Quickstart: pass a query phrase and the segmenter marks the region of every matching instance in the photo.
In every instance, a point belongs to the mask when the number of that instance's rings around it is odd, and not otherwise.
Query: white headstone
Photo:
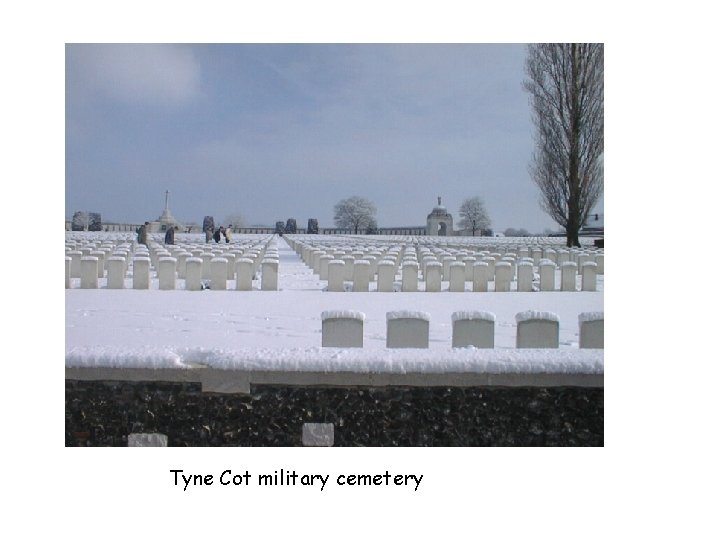
[[[365,318],[364,313],[353,311],[326,311],[321,314],[322,322],[322,347],[363,347],[363,325]]]
[[[487,312],[473,311],[463,311],[453,313],[452,318],[453,331],[452,342],[452,347],[461,347],[494,348],[495,315]]]
[[[559,319],[555,313],[534,311],[526,311],[516,315],[517,328],[516,343],[516,348],[558,348],[559,344]]]
[[[429,322],[430,318],[429,314],[423,312],[403,311],[387,312],[387,329],[386,348],[429,348]]]
[[[579,348],[604,349],[604,312],[587,312],[579,314],[579,327],[580,331]]]
[[[159,290],[174,290],[176,285],[176,259],[172,257],[160,257],[158,260],[158,270]]]

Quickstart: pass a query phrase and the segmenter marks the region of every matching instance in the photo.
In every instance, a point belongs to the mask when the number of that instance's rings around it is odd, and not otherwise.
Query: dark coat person
[[[174,240],[175,228],[173,227],[169,227],[166,232],[165,237],[165,244],[170,245],[174,245]]]
[[[139,229],[138,236],[138,242],[141,244],[147,245],[148,243],[148,236],[147,238],[149,222],[145,222]]]
[[[216,243],[219,243],[221,238],[221,229],[223,228],[219,228],[217,229],[216,229],[213,235],[213,238]]]

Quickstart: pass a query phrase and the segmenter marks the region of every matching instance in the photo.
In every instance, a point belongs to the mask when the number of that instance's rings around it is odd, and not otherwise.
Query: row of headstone
[[[504,253],[484,251],[476,253],[466,250],[453,253],[404,245],[388,245],[348,244],[347,239],[342,242],[336,240],[336,244],[315,242],[289,241],[308,266],[323,280],[328,280],[328,291],[341,291],[349,289],[344,282],[356,282],[355,264],[360,261],[370,261],[370,273],[368,278],[364,262],[358,270],[357,283],[353,283],[352,291],[366,291],[365,281],[379,281],[376,290],[380,292],[394,291],[394,282],[398,271],[402,272],[402,291],[417,291],[416,279],[425,281],[425,290],[431,292],[441,290],[443,280],[448,282],[447,290],[454,292],[465,291],[465,282],[472,282],[474,291],[487,291],[487,282],[495,282],[494,290],[498,292],[513,290],[511,283],[517,282],[515,290],[522,292],[556,290],[556,269],[561,268],[560,290],[569,291],[577,288],[569,266],[565,268],[565,263],[573,263],[572,270],[582,278],[580,290],[591,291],[596,289],[596,276],[604,272],[604,256],[601,252],[593,253],[522,247]],[[346,264],[342,268],[329,266],[332,261],[340,261]],[[477,266],[480,262],[487,264],[478,271]],[[411,267],[418,264],[418,271],[414,273]]]
[[[490,290],[489,283],[494,282],[493,292],[508,292],[512,290],[522,292],[558,290],[556,286],[556,265],[550,261],[540,262],[537,287],[532,263],[522,262],[517,265],[516,288],[512,288],[513,268],[511,262],[499,262],[491,265],[487,262],[474,263],[472,267],[473,274],[472,287],[473,292],[486,292]],[[327,292],[341,292],[346,290],[345,283],[348,278],[352,283],[352,292],[368,292],[372,276],[371,262],[363,259],[354,261],[327,260]],[[393,292],[395,288],[396,267],[392,261],[382,260],[377,265],[377,286],[375,290],[379,292]],[[419,280],[419,264],[411,260],[405,260],[401,267],[401,292],[417,292]],[[424,265],[425,292],[441,292],[442,286],[441,263],[434,261],[429,261]],[[464,292],[466,288],[465,280],[466,270],[462,262],[452,262],[449,266],[449,282],[447,290],[451,292]],[[577,263],[567,262],[561,268],[561,276],[560,291],[577,291]],[[597,263],[587,262],[582,266],[580,291],[597,291]]]
[[[151,281],[151,268],[156,268],[159,290],[175,290],[177,279],[185,279],[185,290],[200,290],[206,288],[221,290],[227,289],[227,281],[236,279],[236,290],[252,290],[252,281],[257,271],[261,268],[261,290],[277,290],[279,257],[276,245],[271,242],[265,246],[252,246],[244,252],[238,250],[221,252],[202,250],[187,251],[182,247],[155,245],[148,247],[139,244],[134,251],[128,245],[123,249],[116,249],[112,254],[91,252],[86,257],[81,250],[72,250],[66,253],[66,289],[71,287],[71,278],[80,277],[80,288],[98,288],[98,278],[107,274],[107,288],[125,288],[125,278],[132,264],[132,289],[149,289]],[[167,248],[173,249],[172,254]]]
[[[428,348],[430,315],[424,312],[408,311],[393,311],[386,314],[387,325],[386,348]],[[533,311],[517,313],[516,348],[559,348],[559,318],[554,313]],[[452,347],[494,348],[495,321],[496,317],[493,313],[478,311],[454,312],[451,319],[453,328]],[[357,311],[326,311],[321,314],[322,324],[322,347],[363,348],[363,331],[365,314]],[[579,348],[604,348],[604,314],[600,312],[581,313],[579,317],[580,337]]]

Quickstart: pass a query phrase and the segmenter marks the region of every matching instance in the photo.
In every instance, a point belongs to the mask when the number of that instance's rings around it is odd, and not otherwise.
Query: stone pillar
[[[449,281],[450,277],[450,265],[452,262],[456,262],[456,257],[447,255],[442,258],[442,280]]]
[[[150,283],[150,257],[145,257],[137,258],[137,257],[133,259],[133,289],[149,289]]]
[[[495,265],[495,292],[509,292],[510,290],[512,266],[507,262],[497,262]]]
[[[235,256],[233,253],[225,252],[222,257],[227,260],[226,271],[226,276],[228,280],[235,280]]]
[[[576,263],[572,262],[566,262],[561,265],[561,291],[576,291],[576,285],[577,267]]]
[[[215,256],[210,252],[204,252],[201,256],[202,262],[202,279],[211,279],[211,261]]]
[[[160,257],[158,260],[158,270],[159,290],[174,290],[176,287],[176,259],[172,257]]]
[[[210,270],[211,279],[210,286],[211,290],[227,290],[227,276],[228,272],[227,268],[228,262],[224,257],[214,257],[210,262],[211,272]]]
[[[556,256],[556,263],[560,268],[566,262],[570,262],[570,253],[566,250],[558,250]]]
[[[604,255],[603,253],[599,253],[597,254],[596,254],[597,274],[600,275],[604,275]]]
[[[465,263],[458,261],[449,263],[449,292],[464,292],[465,288]]]
[[[263,259],[262,263],[262,271],[261,290],[268,291],[278,291],[278,261],[275,259]]]
[[[67,256],[65,258],[65,288],[70,290],[71,286],[71,268],[72,258]]]
[[[186,260],[192,255],[186,251],[182,251],[176,256],[177,262],[177,276],[181,279],[185,279],[186,275]]]
[[[495,258],[490,256],[485,256],[480,260],[488,264],[488,271],[487,273],[488,281],[494,281],[495,277]]]
[[[597,263],[591,262],[587,262],[582,265],[582,286],[581,291],[596,291],[596,281]]]
[[[402,292],[417,292],[418,288],[418,272],[419,266],[417,262],[404,262],[402,269]]]
[[[370,261],[360,259],[354,261],[353,282],[353,292],[369,292],[370,268]]]
[[[438,262],[428,262],[425,268],[425,292],[441,292],[441,278],[442,264]]]
[[[489,268],[489,263],[480,261],[482,262],[476,262],[473,266],[473,292],[488,292]]]
[[[393,292],[394,288],[395,266],[391,261],[380,261],[377,266],[378,270],[377,292]]]
[[[518,292],[532,292],[533,274],[533,264],[528,262],[521,262],[518,264],[517,289]]]
[[[532,255],[533,263],[534,265],[538,265],[540,260],[542,257],[542,249],[538,247],[532,249]]]
[[[66,257],[71,257],[71,263],[70,278],[81,278],[81,259],[83,255],[81,251],[77,250],[73,250],[66,253]]]
[[[477,260],[475,257],[467,256],[462,259],[465,266],[465,281],[473,282],[474,270],[473,266]]]
[[[589,261],[590,257],[587,253],[578,253],[576,261],[578,274],[581,274],[583,264],[584,264]]]
[[[81,288],[86,289],[94,289],[98,288],[98,258],[93,256],[85,256],[81,258]]]
[[[344,292],[344,280],[346,263],[342,260],[334,260],[328,262],[328,286],[327,290],[330,292]],[[354,265],[354,258],[353,263]]]
[[[579,343],[579,348],[604,349],[604,312],[586,312],[579,315],[580,338]]]
[[[548,259],[540,262],[539,266],[540,282],[540,291],[555,291],[555,277],[556,265]]]
[[[105,262],[105,252],[103,251],[95,250],[90,252],[90,256],[98,257],[98,269],[97,278],[104,278]]]
[[[123,257],[111,256],[108,260],[107,285],[107,288],[112,289],[124,289],[125,267],[125,261]]]
[[[193,291],[200,290],[202,289],[202,285],[203,259],[199,257],[191,257],[186,260],[186,266],[185,289]]]
[[[344,270],[344,274],[343,279],[346,281],[353,281],[354,267],[355,258],[351,255],[344,255],[341,260],[345,263]]]
[[[237,259],[236,264],[236,290],[241,291],[248,291],[252,290],[253,266],[253,260],[245,257]]]
[[[320,257],[319,266],[319,279],[324,280],[328,280],[328,265],[330,261],[334,260],[332,255],[325,254]]]

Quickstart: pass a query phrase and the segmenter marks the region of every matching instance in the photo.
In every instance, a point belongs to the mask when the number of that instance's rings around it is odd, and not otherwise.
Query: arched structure
[[[453,217],[441,203],[441,197],[438,197],[438,204],[427,217],[427,236],[451,236],[454,234],[453,223]]]

